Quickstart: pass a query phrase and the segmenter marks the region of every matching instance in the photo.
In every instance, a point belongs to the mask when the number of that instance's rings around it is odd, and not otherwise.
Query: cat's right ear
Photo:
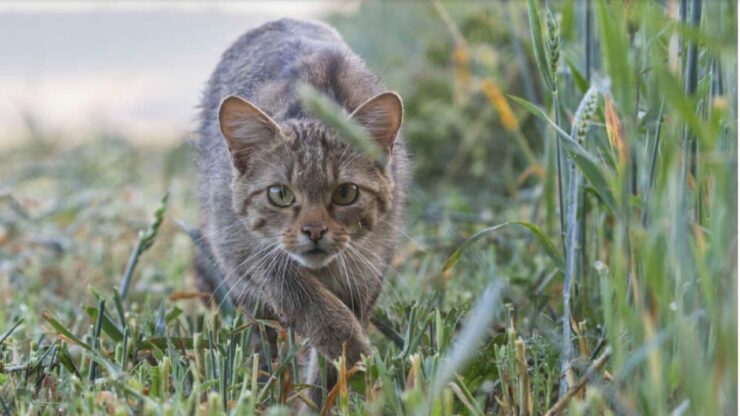
[[[248,159],[255,149],[269,143],[282,134],[279,126],[266,114],[254,104],[238,96],[229,96],[222,101],[218,112],[220,129],[227,143],[234,166],[242,173],[246,170]]]

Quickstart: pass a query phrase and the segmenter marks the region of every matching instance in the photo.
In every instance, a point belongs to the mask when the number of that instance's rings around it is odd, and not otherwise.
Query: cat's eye
[[[287,187],[283,185],[274,185],[267,188],[267,195],[270,202],[274,205],[280,207],[287,207],[293,204],[295,198],[291,190]]]
[[[357,185],[350,183],[346,183],[338,186],[335,190],[332,196],[332,200],[335,204],[340,205],[349,205],[353,203],[357,200],[359,194],[359,190]]]

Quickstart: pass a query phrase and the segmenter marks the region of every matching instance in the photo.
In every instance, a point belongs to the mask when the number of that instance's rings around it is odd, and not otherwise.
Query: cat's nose
[[[315,242],[319,241],[326,232],[328,228],[324,225],[319,223],[310,223],[302,226],[302,232],[310,239]]]

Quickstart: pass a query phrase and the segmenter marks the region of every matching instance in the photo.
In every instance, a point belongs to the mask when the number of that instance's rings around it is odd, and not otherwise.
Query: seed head
[[[550,63],[550,70],[554,80],[559,64],[561,41],[559,23],[549,8],[546,11],[546,22],[548,34],[547,42],[549,65]]]

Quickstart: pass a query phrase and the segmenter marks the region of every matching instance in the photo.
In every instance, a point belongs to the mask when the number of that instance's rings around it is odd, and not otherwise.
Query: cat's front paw
[[[353,332],[351,337],[346,342],[346,357],[349,363],[353,364],[359,361],[362,356],[370,356],[372,353],[372,349],[370,341],[364,329],[358,326]]]
[[[365,330],[353,317],[347,316],[346,319],[336,321],[322,326],[320,331],[313,339],[313,346],[319,350],[322,354],[329,359],[334,360],[338,359],[344,353],[350,365],[360,360],[363,355],[367,356],[371,354],[372,349],[369,339]]]

